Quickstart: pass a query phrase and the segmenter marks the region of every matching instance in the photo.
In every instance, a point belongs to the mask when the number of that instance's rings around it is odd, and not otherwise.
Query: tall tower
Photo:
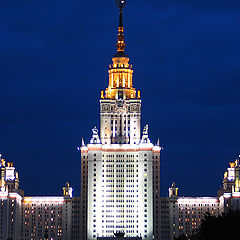
[[[154,146],[151,142],[148,136],[148,125],[145,126],[141,135],[141,106],[140,91],[137,92],[133,86],[133,73],[132,66],[129,62],[129,58],[125,52],[126,45],[124,39],[123,14],[123,9],[126,4],[126,0],[117,0],[117,4],[120,10],[119,23],[117,41],[117,53],[113,56],[109,71],[109,81],[107,89],[101,92],[100,107],[100,137],[96,126],[92,131],[92,137],[89,144],[85,145],[84,140],[81,149],[81,160],[82,164],[81,177],[81,200],[83,217],[82,224],[82,239],[94,240],[98,237],[111,237],[115,233],[119,231],[124,232],[126,237],[131,237],[142,236],[142,238],[148,240],[153,239],[153,235],[158,240],[158,208],[160,193],[160,148],[159,144]]]
[[[120,1],[119,5],[120,11],[117,44],[117,52],[112,59],[112,63],[109,69],[109,83],[107,89],[101,93],[100,107],[101,127],[100,137],[103,144],[135,144],[139,143],[140,139],[141,106],[140,91],[136,95],[136,91],[133,87],[133,73],[132,66],[129,62],[129,57],[125,53],[125,49],[123,21],[123,8],[127,1]]]

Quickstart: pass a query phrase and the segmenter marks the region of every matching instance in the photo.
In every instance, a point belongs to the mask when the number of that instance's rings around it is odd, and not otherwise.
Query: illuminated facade
[[[68,195],[61,197],[24,197],[22,203],[22,213],[21,240],[30,239],[35,240],[42,239],[46,236],[48,236],[48,239],[60,240],[64,239],[65,240],[71,239],[72,208],[72,198]]]
[[[168,239],[172,240],[176,237],[183,235],[190,236],[195,233],[200,226],[204,216],[208,213],[217,217],[220,213],[220,205],[218,197],[182,197],[178,196],[178,189],[174,182],[169,190],[169,198],[161,198],[161,238],[159,238],[163,240]]]
[[[200,226],[202,220],[207,213],[216,216],[220,215],[219,199],[216,197],[178,197],[177,193],[177,189],[174,183],[170,189],[169,187],[169,238],[172,240],[180,235],[190,236],[195,233]],[[166,239],[165,237],[161,239]]]
[[[101,91],[100,104],[100,131],[95,127],[92,131],[92,137],[87,146],[82,140],[81,153],[81,197],[72,198],[72,189],[67,183],[63,190],[63,196],[52,196],[26,197],[19,187],[19,177],[12,163],[7,163],[0,157],[0,240],[11,238],[15,240],[80,240],[112,239],[115,232],[124,232],[126,239],[163,240],[172,240],[182,234],[190,236],[198,229],[205,214],[209,213],[216,216],[227,212],[231,209],[240,209],[240,171],[239,160],[231,164],[224,175],[223,186],[219,191],[217,198],[207,197],[178,197],[178,188],[173,184],[169,191],[169,198],[160,197],[160,149],[159,142],[155,145],[150,141],[148,125],[145,125],[141,133],[141,93],[133,87],[133,69],[128,56],[125,52],[125,47],[123,21],[123,8],[126,2],[125,0],[117,0],[120,12],[117,42],[117,52],[114,56],[108,71],[109,75],[108,85],[105,91]]]
[[[79,239],[80,233],[80,198],[72,198],[72,189],[68,183],[63,188],[63,196],[57,196],[25,197],[23,191],[19,187],[19,177],[12,163],[6,163],[4,159],[0,158],[1,187],[0,192],[0,240],[12,239],[13,240],[41,240],[45,239],[58,240],[62,240]]]
[[[145,126],[141,135],[141,104],[140,91],[137,92],[133,85],[133,73],[132,66],[129,62],[129,58],[125,52],[124,31],[122,18],[125,1],[119,1],[120,15],[118,33],[117,52],[112,59],[112,64],[109,69],[109,84],[105,91],[101,91],[100,108],[100,137],[96,127],[92,130],[93,134],[89,144],[82,144],[81,151],[82,172],[81,173],[81,195],[83,216],[82,225],[82,239],[94,240],[98,237],[112,237],[115,232],[120,231],[125,232],[125,237],[135,237],[140,236],[144,239],[153,239],[153,234],[158,240],[158,224],[153,222],[158,220],[158,214],[155,210],[158,206],[158,202],[160,191],[160,148],[159,144],[153,145],[148,136],[148,125]]]
[[[239,158],[236,161],[229,164],[230,166],[224,174],[223,183],[222,188],[218,190],[218,197],[182,197],[178,196],[178,189],[175,185],[175,183],[172,184],[171,188],[169,188],[169,198],[161,198],[160,204],[161,210],[160,218],[161,240],[168,239],[172,240],[180,235],[192,236],[200,226],[200,225],[206,213],[216,216],[226,213],[232,210],[240,210],[240,171]]]

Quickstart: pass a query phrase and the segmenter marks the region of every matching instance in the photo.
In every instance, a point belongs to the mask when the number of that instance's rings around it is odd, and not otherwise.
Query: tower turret
[[[169,196],[170,198],[174,198],[178,197],[178,188],[176,186],[175,182],[173,182],[171,188],[169,188]]]
[[[70,184],[67,182],[65,186],[63,188],[63,196],[65,197],[72,198],[72,194],[73,190],[71,186],[70,188]]]
[[[117,52],[112,59],[112,63],[109,67],[109,84],[107,90],[101,92],[101,99],[131,99],[140,98],[140,91],[136,96],[136,91],[133,87],[132,79],[133,75],[132,65],[129,62],[129,57],[125,53],[125,49],[126,45],[124,39],[123,15],[123,9],[126,4],[126,0],[117,0],[117,4],[120,10],[119,19],[119,23],[117,41]]]
[[[19,177],[18,173],[15,169],[12,162],[8,162],[6,163],[5,159],[2,158],[2,155],[0,155],[0,188],[3,189],[10,191],[17,190],[19,189]]]
[[[120,9],[117,43],[117,52],[112,59],[112,63],[109,68],[109,83],[107,89],[101,92],[100,108],[101,110],[101,123],[100,136],[102,144],[112,144],[116,143],[121,144],[138,144],[140,140],[140,132],[141,108],[140,91],[136,92],[136,90],[133,86],[133,73],[132,66],[129,62],[129,57],[126,55],[125,50],[126,45],[124,40],[123,13],[123,9],[126,4],[126,0],[117,0],[117,5]]]

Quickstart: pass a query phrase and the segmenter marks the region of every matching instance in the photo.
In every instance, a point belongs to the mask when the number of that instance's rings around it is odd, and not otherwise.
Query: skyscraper
[[[117,41],[117,53],[113,56],[109,71],[109,81],[107,89],[101,92],[100,109],[100,137],[96,127],[92,130],[93,134],[89,144],[85,145],[83,140],[81,151],[81,160],[82,164],[81,177],[81,200],[83,217],[82,226],[82,239],[87,239],[92,240],[98,237],[104,237],[113,236],[113,233],[120,231],[125,233],[127,237],[141,236],[146,239],[158,238],[158,203],[160,195],[160,148],[159,143],[154,146],[151,142],[148,135],[148,125],[145,126],[141,135],[141,101],[140,92],[133,87],[133,71],[132,66],[129,62],[129,58],[125,51],[126,44],[124,40],[123,11],[126,1],[120,0],[116,2],[120,10],[119,23]]]

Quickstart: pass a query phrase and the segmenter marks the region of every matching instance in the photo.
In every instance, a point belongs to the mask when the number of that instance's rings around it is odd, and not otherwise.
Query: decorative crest
[[[117,7],[118,6],[121,10],[126,4],[126,0],[116,0]]]

